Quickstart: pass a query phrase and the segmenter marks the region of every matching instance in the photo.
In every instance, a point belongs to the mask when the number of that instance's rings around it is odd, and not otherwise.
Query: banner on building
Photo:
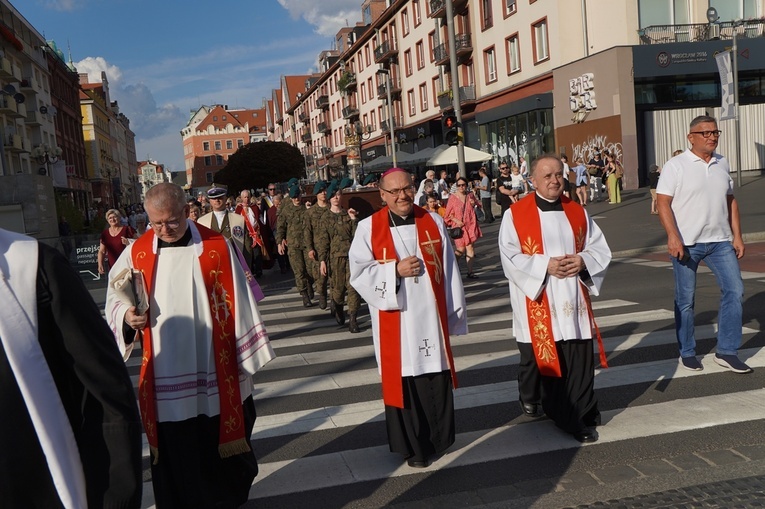
[[[731,58],[731,50],[718,53],[715,57],[720,76],[722,101],[720,120],[735,119],[736,115],[735,108],[735,96]]]

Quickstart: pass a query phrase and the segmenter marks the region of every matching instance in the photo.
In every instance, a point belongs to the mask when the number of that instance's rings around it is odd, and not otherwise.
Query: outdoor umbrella
[[[427,166],[439,166],[453,164],[457,164],[457,146],[440,145],[439,147],[436,147],[435,152],[431,158],[427,162]],[[465,146],[464,149],[466,163],[483,162],[491,160],[493,155]]]
[[[364,168],[371,170],[384,168],[388,169],[393,166],[392,158],[389,154],[385,156],[381,156],[369,162],[364,164]],[[399,167],[412,165],[413,161],[412,154],[404,152],[396,152],[396,163]]]

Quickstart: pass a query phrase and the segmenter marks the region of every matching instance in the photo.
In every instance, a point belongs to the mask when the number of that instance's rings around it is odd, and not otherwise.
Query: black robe
[[[132,384],[111,332],[81,280],[63,256],[47,245],[40,243],[37,276],[38,335],[41,347],[75,436],[83,466],[89,507],[120,508],[140,507],[142,492],[141,461],[141,425]],[[29,413],[3,347],[0,342],[0,484],[0,508],[54,508],[62,506]]]

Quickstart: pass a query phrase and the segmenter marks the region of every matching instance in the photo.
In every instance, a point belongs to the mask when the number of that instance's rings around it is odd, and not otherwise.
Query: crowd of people
[[[450,338],[468,333],[466,300],[458,260],[466,258],[467,278],[474,278],[474,242],[482,236],[478,212],[492,216],[484,194],[492,188],[483,169],[475,183],[429,172],[419,190],[409,172],[395,167],[367,186],[377,187],[383,206],[365,218],[342,204],[351,179],[315,183],[310,201],[297,181],[288,182],[286,199],[273,183],[259,199],[244,189],[235,200],[223,186],[212,185],[197,202],[172,183],[157,184],[147,192],[144,206],[148,229],[134,228],[118,210],[109,210],[102,245],[110,264],[104,321],[77,275],[60,254],[28,237],[0,230],[0,294],[5,304],[0,312],[0,409],[16,418],[2,421],[2,464],[30,482],[21,485],[10,476],[0,477],[4,503],[14,507],[140,507],[142,489],[140,420],[149,446],[154,497],[157,507],[237,507],[245,503],[259,466],[249,443],[256,416],[251,376],[274,357],[253,284],[264,270],[289,260],[304,307],[312,307],[314,297],[343,326],[348,311],[350,333],[360,332],[358,315],[363,298],[369,308],[375,354],[379,369],[389,447],[413,468],[427,467],[455,442],[454,389],[459,387]],[[569,178],[566,159],[544,154],[527,165],[501,165],[494,191],[503,211],[497,239],[502,269],[509,283],[514,335],[520,355],[518,375],[519,401],[523,414],[533,419],[545,415],[579,442],[596,442],[601,419],[594,384],[595,365],[608,366],[590,300],[602,287],[612,256],[604,235],[585,208],[588,195],[580,203],[566,196],[591,174],[576,169]],[[704,368],[696,356],[693,321],[696,271],[702,259],[714,273],[722,291],[716,363],[737,374],[753,371],[740,358],[743,285],[737,261],[745,251],[728,162],[715,151],[721,133],[713,117],[694,118],[688,134],[690,148],[675,155],[655,179],[655,209],[665,229],[675,280],[675,315],[680,367],[698,372]],[[138,343],[142,351],[137,397],[124,364]],[[618,186],[618,163],[606,153],[601,174]],[[619,200],[618,187],[611,187],[610,200]]]

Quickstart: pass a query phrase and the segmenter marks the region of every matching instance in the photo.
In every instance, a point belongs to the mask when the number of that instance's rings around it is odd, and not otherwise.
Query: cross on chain
[[[387,284],[384,280],[382,283],[382,288],[375,286],[374,291],[376,292],[380,292],[380,298],[384,299],[385,298],[386,288],[386,284]]]
[[[428,345],[428,339],[423,339],[424,345],[423,347],[419,347],[420,352],[424,351],[425,352],[425,356],[431,356],[430,354],[430,350],[433,349],[434,351],[435,347],[434,345]]]

